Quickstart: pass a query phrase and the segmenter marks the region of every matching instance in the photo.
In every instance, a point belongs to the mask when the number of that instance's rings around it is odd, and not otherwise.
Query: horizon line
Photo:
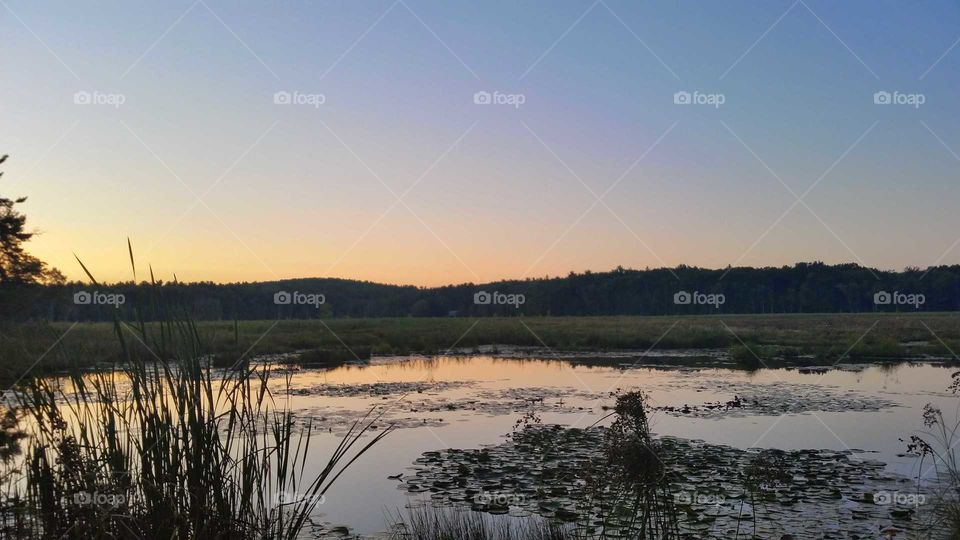
[[[316,276],[289,277],[266,280],[240,281],[217,281],[213,280],[183,281],[178,279],[174,272],[174,279],[169,281],[158,279],[157,284],[175,284],[186,285],[209,284],[220,286],[276,283],[305,280],[334,280],[394,287],[412,287],[420,289],[432,289],[514,282],[544,281],[568,278],[572,276],[611,274],[618,271],[629,272],[646,272],[667,271],[674,275],[675,279],[680,280],[673,272],[681,268],[708,271],[730,271],[740,269],[757,270],[791,268],[800,265],[821,265],[829,267],[851,266],[861,268],[870,272],[891,273],[903,273],[911,271],[925,271],[924,275],[933,268],[957,266],[959,265],[939,264],[923,267],[909,265],[900,270],[894,269],[883,269],[867,266],[855,261],[832,263],[816,260],[812,261],[797,261],[791,264],[755,266],[740,266],[710,267],[690,265],[683,263],[673,266],[665,266],[636,268],[620,265],[607,270],[584,270],[580,272],[571,270],[565,275],[548,275],[537,277],[505,278],[479,282],[469,281],[448,283],[436,285],[419,285],[406,283],[385,282],[345,277]],[[148,280],[140,280],[133,279],[126,281],[100,282],[95,284],[102,286],[113,286],[127,284],[139,285],[152,283]],[[60,284],[43,284],[44,288],[87,283],[82,280],[67,280]]]

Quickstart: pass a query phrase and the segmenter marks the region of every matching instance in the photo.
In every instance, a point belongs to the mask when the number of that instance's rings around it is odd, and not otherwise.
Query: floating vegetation
[[[423,466],[414,478],[407,480],[405,487],[410,493],[429,492],[433,501],[463,505],[477,511],[523,517],[538,514],[556,523],[570,523],[578,532],[609,537],[673,539],[679,537],[678,522],[657,444],[650,435],[644,396],[639,391],[617,396],[616,420],[604,431],[564,430],[558,426],[541,427],[539,417],[530,413],[519,421],[508,446],[497,446],[494,450],[507,450],[512,456],[489,450],[429,452],[418,460]],[[585,434],[590,438],[599,433],[601,437],[585,445],[575,442]]]
[[[442,392],[468,387],[472,383],[443,381],[439,382],[403,382],[326,385],[286,390],[290,395],[337,397],[374,397],[390,401],[376,408],[384,423],[388,422],[396,429],[427,427],[437,427],[448,424],[441,415],[445,413],[463,412],[484,414],[490,416],[500,416],[518,413],[543,412],[573,413],[578,412],[594,412],[590,408],[567,402],[572,398],[600,400],[605,394],[577,391],[562,387],[534,388],[509,388],[485,390],[466,396],[444,396]],[[299,417],[308,419],[314,429],[336,433],[341,433],[359,417],[363,416],[369,409],[356,410],[330,407],[298,407]]]
[[[759,384],[744,381],[713,379],[707,380],[699,379],[695,381],[678,381],[674,387],[732,395],[730,400],[691,404],[660,406],[655,409],[677,416],[691,416],[701,418],[716,418],[732,416],[774,416],[812,412],[876,411],[899,406],[898,403],[882,398],[867,396],[852,390],[844,390],[822,385],[791,383],[781,381]]]
[[[510,388],[481,391],[472,396],[457,398],[440,397],[417,400],[405,399],[403,403],[410,412],[470,411],[493,416],[517,413],[538,412],[573,413],[593,410],[567,401],[572,399],[593,400],[601,400],[602,394],[574,390],[566,387],[533,388]]]
[[[296,420],[298,428],[315,432],[325,432],[342,435],[348,432],[358,418],[364,417],[369,411],[361,411],[328,407],[314,407],[312,408],[298,408]],[[391,407],[384,406],[375,408],[379,420],[366,426],[366,432],[376,432],[386,429],[405,429],[425,427],[438,427],[448,424],[443,418],[403,415],[403,409],[396,406]]]
[[[481,392],[475,396],[461,397],[423,397],[418,393],[401,394],[395,400],[376,407],[383,424],[389,423],[394,429],[403,429],[425,427],[440,427],[449,423],[441,416],[445,413],[464,412],[498,416],[520,413],[536,413],[551,412],[558,413],[593,412],[593,409],[566,402],[569,398],[601,399],[599,394],[572,391],[566,388],[508,388]],[[357,410],[329,407],[300,407],[297,411],[305,426],[309,422],[313,429],[335,433],[343,433],[358,417],[362,417],[369,409]],[[422,388],[424,396],[428,394],[427,388],[438,389],[425,383],[376,383],[359,385],[341,385],[329,387],[321,391],[323,395],[373,396],[388,397],[387,388],[399,388],[408,392],[415,388]],[[314,395],[315,389],[307,391],[290,391],[295,394],[301,393]],[[377,430],[376,423],[370,429]]]
[[[885,472],[883,463],[857,459],[856,451],[751,449],[747,451],[695,440],[666,437],[657,439],[660,460],[678,512],[680,531],[689,537],[723,539],[750,536],[755,525],[759,538],[779,538],[787,533],[800,538],[871,538],[882,527],[893,525],[904,530],[915,529],[917,508],[888,501],[889,494],[916,491],[916,486],[908,479]],[[596,468],[608,432],[606,428],[577,429],[551,425],[527,425],[518,435],[501,444],[477,449],[451,449],[423,454],[399,486],[410,493],[423,495],[435,504],[465,506],[475,511],[520,516],[535,514],[584,527],[597,527],[582,510],[589,481],[583,473]],[[758,463],[776,463],[782,477],[777,481],[757,481]],[[612,507],[612,501],[599,501],[600,506]]]
[[[437,381],[433,382],[421,381],[419,382],[385,382],[358,384],[327,384],[304,388],[293,388],[287,391],[292,395],[310,395],[334,397],[369,397],[390,396],[399,397],[406,394],[418,394],[428,392],[439,392],[458,388],[469,385],[469,382],[451,381]]]
[[[480,381],[416,381],[318,385],[286,390],[290,395],[305,396],[377,398],[385,402],[382,408],[385,418],[395,423],[397,428],[435,427],[447,424],[442,415],[446,413],[463,412],[495,416],[530,413],[592,413],[596,410],[609,410],[610,406],[602,404],[616,394],[581,390],[570,387],[539,387],[475,388]],[[663,383],[664,388],[692,389],[716,395],[727,394],[730,398],[696,403],[661,405],[650,409],[679,417],[717,419],[729,417],[772,416],[813,412],[878,411],[900,405],[896,402],[883,398],[865,395],[856,391],[812,384],[791,383],[780,381],[761,383],[725,378],[704,378],[699,370],[679,369],[674,379]],[[339,432],[367,409],[352,410],[314,407],[303,410],[322,430]]]

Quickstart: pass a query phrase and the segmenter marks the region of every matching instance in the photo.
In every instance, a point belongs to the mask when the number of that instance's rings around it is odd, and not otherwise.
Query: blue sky
[[[0,152],[9,153],[2,192],[31,197],[24,209],[41,234],[30,249],[75,278],[83,276],[71,255],[76,251],[104,280],[128,279],[125,238],[161,275],[227,281],[326,275],[422,285],[658,265],[781,265],[803,260],[851,261],[882,268],[958,263],[960,139],[958,88],[960,7],[950,2],[618,2],[274,2],[5,2],[0,11],[7,78],[0,88]],[[473,103],[477,91],[523,96],[522,106]],[[673,103],[679,91],[722,96],[722,106]],[[320,106],[274,103],[276,91],[323,97]],[[878,90],[909,100],[921,95],[922,106],[873,103]],[[86,92],[102,104],[75,103],[76,92]]]

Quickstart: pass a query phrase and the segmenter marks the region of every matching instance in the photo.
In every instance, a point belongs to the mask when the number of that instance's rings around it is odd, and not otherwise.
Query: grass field
[[[221,322],[198,322],[201,340],[209,353],[216,353],[229,364],[242,356],[310,350],[327,359],[348,359],[357,356],[421,353],[433,354],[485,345],[505,345],[546,347],[559,350],[597,350],[705,348],[729,348],[734,356],[748,361],[755,354],[766,360],[813,354],[817,360],[835,360],[844,355],[852,359],[901,358],[930,354],[955,358],[953,351],[960,351],[960,313],[913,313],[909,314],[754,315],[658,317],[417,318],[300,320]],[[0,326],[0,373],[4,379],[17,378],[30,368],[40,372],[75,366],[93,366],[122,357],[113,323],[33,323]],[[130,326],[127,341],[135,348],[138,342]],[[144,347],[141,354],[153,354]]]

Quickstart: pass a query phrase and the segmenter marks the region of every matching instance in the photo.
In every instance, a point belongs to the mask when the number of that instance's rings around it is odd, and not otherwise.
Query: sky
[[[205,0],[60,2],[1,0],[4,75],[0,90],[0,153],[10,154],[0,186],[4,196],[29,196],[22,209],[38,233],[27,249],[74,279],[84,278],[75,253],[100,281],[131,280],[126,244],[130,237],[140,270],[151,264],[158,278],[226,282],[326,276],[425,286],[608,270],[615,267],[782,265],[799,261],[852,262],[884,269],[960,263],[960,153],[960,5],[951,1],[563,1],[450,2],[410,0],[257,2]]]

